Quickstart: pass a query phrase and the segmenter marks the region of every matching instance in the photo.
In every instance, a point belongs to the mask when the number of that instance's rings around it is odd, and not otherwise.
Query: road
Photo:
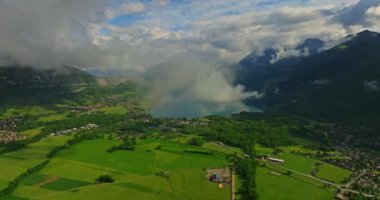
[[[366,174],[367,170],[365,169],[364,168],[363,172],[356,177],[351,180],[349,181],[351,182],[349,182],[344,185],[341,186],[344,187],[348,188],[361,177]]]
[[[350,180],[351,181],[345,184],[340,187],[341,192],[336,196],[342,199],[342,200],[346,200],[345,196],[344,195],[345,193],[349,193],[360,194],[360,192],[355,190],[349,189],[353,183],[354,183],[361,177],[367,173],[367,171],[365,168],[362,173],[361,173],[357,176],[354,178]],[[363,196],[368,197],[374,197],[374,195],[367,194],[365,193],[361,193]]]
[[[341,185],[328,181],[318,178],[309,174],[307,174],[293,170],[279,165],[274,165],[277,167],[285,170],[290,171],[293,173],[294,173],[310,178],[326,184],[333,186],[340,189]]]

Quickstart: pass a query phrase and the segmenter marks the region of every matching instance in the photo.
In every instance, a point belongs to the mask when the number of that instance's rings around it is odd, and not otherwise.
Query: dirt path
[[[49,183],[52,183],[58,180],[60,177],[56,176],[51,176],[49,177],[45,180],[33,186],[37,187],[41,187]]]
[[[236,199],[235,196],[235,173],[233,169],[231,172],[231,200],[235,200]]]

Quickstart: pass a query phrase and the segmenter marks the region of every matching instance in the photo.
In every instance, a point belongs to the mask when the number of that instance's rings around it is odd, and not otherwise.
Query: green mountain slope
[[[76,68],[67,66],[65,67],[53,69],[46,69],[26,67],[19,67],[14,66],[10,67],[0,67],[0,101],[8,103],[19,103],[42,102],[51,98],[55,98],[75,92],[85,87],[96,84],[96,78],[85,72]]]
[[[91,75],[83,71],[73,67],[65,66],[65,67],[54,69],[42,69],[27,67],[0,67],[0,87],[19,86],[36,87],[40,87],[54,85],[71,85],[80,84],[84,85],[91,84],[95,83],[95,78]]]
[[[368,31],[364,31],[354,36],[348,41],[337,46],[329,50],[300,59],[291,65],[282,64],[280,62],[263,66],[259,70],[253,66],[243,66],[240,74],[243,74],[237,82],[246,85],[248,90],[257,90],[265,94],[263,98],[259,99],[252,99],[247,102],[248,104],[259,105],[268,109],[279,109],[315,119],[329,121],[339,121],[364,123],[377,123],[380,119],[380,50],[380,34]]]

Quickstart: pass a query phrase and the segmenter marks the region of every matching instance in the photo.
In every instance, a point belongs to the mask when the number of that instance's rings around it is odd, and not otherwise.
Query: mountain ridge
[[[37,87],[63,85],[67,86],[81,84],[86,85],[95,84],[95,77],[81,70],[74,67],[69,66],[65,66],[60,68],[47,69],[41,68],[37,68],[21,66],[9,66],[5,67],[0,67],[0,87],[18,86],[21,87]]]
[[[380,34],[366,30],[355,35],[351,39],[328,50],[305,57],[301,58],[295,62],[288,65],[283,64],[279,61],[273,64],[262,66],[266,70],[248,70],[247,66],[241,67],[238,78],[237,83],[246,86],[246,89],[250,91],[255,90],[266,95],[260,99],[250,99],[246,103],[250,105],[256,105],[269,109],[280,109],[304,116],[319,120],[334,121],[350,121],[356,119],[356,121],[369,121],[373,122],[380,119],[378,112],[380,107],[376,102],[380,101],[380,95],[378,89],[378,84],[380,80],[380,55],[377,53],[380,46]]]

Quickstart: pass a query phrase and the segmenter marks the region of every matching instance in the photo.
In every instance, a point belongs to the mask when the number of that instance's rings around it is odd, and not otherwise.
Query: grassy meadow
[[[313,200],[322,200],[333,199],[334,191],[330,191],[326,189],[310,184],[308,184],[301,180],[295,178],[291,176],[283,175],[272,175],[271,170],[262,167],[258,167],[257,172],[257,185],[260,199],[265,200],[306,200],[304,199]],[[275,193],[274,189],[275,187]]]
[[[37,135],[42,132],[42,131],[44,127],[42,127],[44,126],[40,127],[24,131],[22,133],[28,136],[33,136]]]
[[[26,171],[27,169],[39,164],[47,159],[47,154],[54,148],[65,144],[69,137],[65,136],[59,136],[55,137],[49,137],[45,138],[38,142],[29,145],[24,149],[0,155],[0,164],[1,168],[0,173],[0,188],[5,188],[8,182],[12,180],[20,174]]]
[[[101,111],[105,113],[106,114],[116,114],[123,115],[127,114],[128,110],[123,106],[113,106],[109,107],[105,107],[98,110]]]
[[[319,170],[317,174],[315,175],[319,178],[326,180],[332,181],[336,183],[343,183],[344,179],[348,177],[352,174],[352,172],[333,165],[327,164],[323,164],[323,165],[319,167]]]
[[[42,116],[38,118],[39,121],[44,122],[49,122],[62,120],[67,119],[67,117],[68,113],[66,111],[65,113],[55,114],[48,115],[46,116]]]
[[[55,114],[54,113],[57,111],[54,111],[48,108],[41,106],[28,106],[24,107],[20,107],[10,108],[6,109],[3,113],[0,114],[0,119],[2,119],[19,115],[26,115],[26,114],[34,116]]]
[[[120,144],[119,140],[99,139],[91,141],[85,141],[62,151],[40,172],[25,179],[22,183],[9,198],[54,199],[134,199],[152,200],[159,199],[187,199],[192,200],[203,199],[207,200],[218,199],[229,199],[230,188],[218,189],[216,184],[209,182],[205,175],[204,168],[223,167],[228,165],[225,153],[207,148],[182,144],[169,140],[153,139],[139,140],[135,151],[117,151],[110,153],[106,151],[112,146]],[[115,179],[115,183],[107,184],[96,184],[94,179],[103,174],[109,174]],[[184,152],[187,150],[207,151],[213,154],[207,155]],[[156,175],[159,171],[168,174],[168,178]]]

